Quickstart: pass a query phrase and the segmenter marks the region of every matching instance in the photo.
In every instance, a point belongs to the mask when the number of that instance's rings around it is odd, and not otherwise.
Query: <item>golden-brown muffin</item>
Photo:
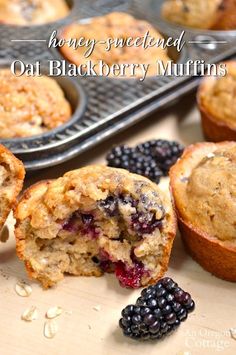
[[[223,0],[221,5],[220,8],[220,15],[219,19],[215,24],[212,29],[217,30],[232,30],[236,29],[236,0]]]
[[[31,277],[39,280],[45,288],[53,285],[63,278],[64,273],[88,276],[99,276],[106,272],[114,271],[122,286],[135,288],[154,282],[162,276],[167,269],[171,249],[176,230],[176,221],[170,198],[164,196],[156,185],[144,177],[132,174],[125,170],[112,168],[104,166],[91,166],[68,172],[57,180],[38,183],[27,190],[20,201],[15,211],[15,216],[17,221],[15,231],[18,256],[24,261],[28,272]]]
[[[18,25],[22,25],[26,26],[43,24],[55,21],[67,16],[69,12],[68,6],[65,0],[0,0],[0,23],[5,24]]]
[[[10,70],[6,69],[0,69],[0,138],[12,138],[32,136],[41,134],[59,126],[68,121],[71,116],[71,108],[69,103],[66,99],[62,90],[55,80],[46,76],[36,77],[28,77],[25,75],[18,77],[12,74]]]
[[[162,10],[162,17],[169,21],[180,25],[194,28],[198,29],[202,29],[225,30],[236,29],[236,0],[166,0],[163,5]]]
[[[0,230],[1,230],[10,212],[16,203],[16,199],[22,188],[24,179],[25,173],[24,167],[21,161],[16,158],[9,150],[2,145],[0,145]]]
[[[162,10],[162,16],[167,20],[174,23],[185,26],[190,27],[202,29],[209,29],[214,26],[219,17],[219,8],[223,0],[166,0],[163,5]]]
[[[217,77],[213,76],[204,78],[198,90],[197,98],[199,110],[200,110],[203,130],[207,139],[214,142],[218,142],[226,140],[236,140],[236,62],[232,61],[233,62],[227,62],[227,73],[225,77]]]
[[[224,142],[222,143],[198,143],[187,148],[181,158],[170,170],[170,182],[175,204],[181,234],[184,242],[188,250],[194,259],[204,268],[216,276],[229,281],[236,281],[236,173],[236,142]]]
[[[104,16],[91,19],[88,23],[73,23],[64,28],[60,36],[62,38],[68,40],[71,38],[82,38],[99,41],[105,41],[109,38],[114,39],[126,39],[130,37],[134,38],[143,37],[147,31],[149,31],[149,35],[156,39],[163,39],[162,35],[150,24],[148,22],[136,19],[129,14],[115,12]],[[156,63],[157,60],[162,60],[164,64],[170,60],[166,48],[165,50],[160,47],[150,47],[145,49],[140,46],[138,47],[125,45],[123,48],[119,47],[115,48],[114,46],[108,51],[105,50],[107,44],[97,43],[93,52],[89,57],[85,58],[85,52],[89,49],[81,47],[76,50],[66,44],[62,47],[60,49],[64,57],[77,65],[83,64],[90,60],[96,65],[101,59],[110,66],[114,64],[132,63],[143,64],[150,64],[148,75],[156,75],[158,70]],[[141,68],[139,73],[137,73],[137,77],[142,75]]]

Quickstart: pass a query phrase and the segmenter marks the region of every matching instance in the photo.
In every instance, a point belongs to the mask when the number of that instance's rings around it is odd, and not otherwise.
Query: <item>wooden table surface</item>
[[[135,301],[141,291],[134,291],[121,288],[113,275],[107,275],[101,278],[67,277],[55,288],[44,292],[38,284],[27,279],[23,264],[18,260],[15,254],[15,244],[12,228],[14,223],[11,215],[8,220],[10,235],[8,242],[0,245],[0,355],[111,355],[150,355],[154,354],[169,355],[219,354],[230,355],[236,354],[236,341],[230,335],[229,328],[236,328],[236,288],[235,284],[218,279],[206,272],[186,254],[179,236],[176,237],[167,274],[175,279],[181,286],[191,293],[196,303],[196,309],[172,336],[158,343],[139,343],[125,338],[117,326],[121,311],[124,306]],[[190,95],[169,109],[147,118],[143,122],[75,159],[60,166],[42,171],[26,179],[27,186],[40,179],[57,177],[69,170],[93,163],[104,163],[105,154],[113,144],[127,143],[133,144],[154,138],[176,139],[186,144],[203,140],[199,123],[199,115],[195,107],[194,95]],[[43,329],[46,309],[56,305],[61,306],[64,311],[61,316],[56,319],[59,327],[57,335],[52,339],[44,338]],[[29,297],[19,297],[14,290],[16,281],[23,279],[31,284],[33,292]],[[21,320],[21,313],[30,306],[37,306],[39,313],[39,318],[30,323]],[[100,310],[94,310],[97,305]],[[167,184],[164,180],[163,186]]]

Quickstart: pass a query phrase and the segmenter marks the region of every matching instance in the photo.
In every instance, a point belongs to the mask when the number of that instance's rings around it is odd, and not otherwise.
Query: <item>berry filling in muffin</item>
[[[141,287],[141,277],[149,274],[148,269],[145,269],[143,263],[136,258],[134,251],[145,235],[151,235],[157,228],[161,233],[162,225],[162,221],[165,215],[164,206],[149,201],[147,196],[144,194],[140,196],[140,200],[135,199],[130,195],[110,195],[105,199],[97,201],[93,206],[92,200],[88,203],[95,208],[85,213],[81,211],[86,210],[86,205],[75,211],[66,219],[62,221],[56,221],[61,224],[61,228],[58,233],[56,240],[57,245],[60,239],[69,241],[68,247],[77,245],[78,237],[88,241],[94,242],[94,250],[99,252],[97,256],[91,254],[91,260],[105,272],[114,271],[122,286],[127,287]],[[121,247],[126,255],[123,260],[115,257],[113,247],[109,248],[109,246],[101,247],[99,239],[106,238],[106,233],[111,239],[116,241],[116,248]],[[55,245],[55,240],[44,240],[40,239],[35,242],[40,244],[40,251],[48,253]],[[104,229],[104,221],[110,218],[110,223],[106,221],[107,233]],[[114,231],[110,230],[115,226]],[[111,248],[111,253],[108,252]]]
[[[43,182],[31,187],[24,195],[16,210],[17,225],[16,229],[17,245],[18,254],[25,262],[30,275],[40,280],[45,288],[56,283],[67,273],[74,275],[99,276],[106,272],[114,272],[123,287],[139,287],[153,282],[163,274],[167,267],[171,248],[175,232],[175,219],[171,203],[169,198],[162,196],[157,186],[150,181],[140,176],[132,174],[124,170],[98,166],[76,170],[68,173],[63,177],[51,182]]]

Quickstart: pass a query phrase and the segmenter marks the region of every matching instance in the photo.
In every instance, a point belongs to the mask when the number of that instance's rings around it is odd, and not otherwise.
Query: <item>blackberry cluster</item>
[[[141,293],[141,295],[137,300],[135,305],[127,305],[122,311],[122,317],[119,322],[119,324],[125,336],[138,340],[156,340],[160,339],[174,331],[179,326],[181,322],[187,319],[188,313],[193,311],[195,307],[195,304],[190,295],[190,294],[184,291],[170,278],[167,277],[162,279],[155,285],[145,288]]]
[[[178,143],[173,141],[162,140],[154,140],[148,141],[133,148],[125,145],[121,146],[117,146],[112,149],[108,154],[106,158],[107,160],[108,166],[119,168],[123,168],[129,170],[130,172],[139,174],[144,176],[157,183],[159,183],[161,177],[167,175],[170,168],[177,160],[183,152],[183,146]]]

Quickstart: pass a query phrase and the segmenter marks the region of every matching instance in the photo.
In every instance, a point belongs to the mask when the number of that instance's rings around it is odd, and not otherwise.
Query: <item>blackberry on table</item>
[[[195,307],[195,304],[190,295],[190,294],[184,291],[170,278],[166,277],[158,281],[156,285],[148,287],[142,290],[141,295],[137,300],[135,305],[129,305],[124,308],[121,313],[122,317],[119,322],[119,325],[122,330],[124,335],[133,339],[140,340],[157,340],[162,338],[173,331],[178,328],[182,321],[186,320],[189,313],[193,311]]]
[[[159,139],[160,140],[151,140],[138,145],[135,147],[130,147],[125,145],[121,146],[117,146],[113,148],[106,158],[109,166],[119,168],[123,168],[129,170],[130,172],[139,174],[144,176],[157,183],[159,183],[160,179],[163,175],[167,175],[170,168],[177,160],[181,155],[184,148],[178,142],[172,141],[163,140]]]
[[[133,173],[136,173],[140,175],[144,176],[157,183],[159,183],[160,179],[163,175],[162,171],[159,168],[157,164],[154,159],[150,156],[145,155],[140,152],[138,152],[136,148],[131,148],[127,146],[118,146],[113,148],[106,158],[107,160],[108,166],[126,169]]]

